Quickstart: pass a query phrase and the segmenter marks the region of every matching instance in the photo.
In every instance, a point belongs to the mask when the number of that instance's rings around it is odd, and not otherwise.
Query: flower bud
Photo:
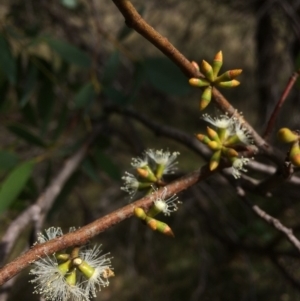
[[[204,87],[210,85],[210,82],[205,79],[199,78],[191,78],[190,80],[189,78],[189,83],[191,86],[198,87]]]
[[[216,78],[222,66],[223,62],[223,58],[222,51],[220,51],[215,55],[212,65],[214,78],[215,76]]]
[[[198,140],[199,140],[203,143],[209,145],[207,144],[211,142],[211,141],[208,137],[202,134],[197,134],[196,136]]]
[[[158,231],[168,236],[170,236],[174,237],[174,234],[170,227],[167,224],[153,218],[147,216],[146,221],[147,225],[154,231]]]
[[[211,101],[212,93],[212,87],[210,86],[208,86],[204,91],[201,98],[200,103],[200,110],[202,110],[206,108],[210,102]]]
[[[143,220],[145,220],[147,216],[145,212],[142,208],[138,207],[134,208],[134,215],[139,218]]]
[[[300,154],[299,141],[295,141],[297,142],[294,142],[291,148],[289,157],[291,162],[292,162],[292,164],[298,167],[300,166]]]
[[[233,69],[235,70],[231,70],[227,71],[221,75],[217,77],[215,81],[214,82],[214,83],[218,83],[223,82],[230,81],[242,73],[242,69]]]
[[[191,62],[191,63],[196,70],[199,71],[200,69],[198,64],[194,61]]]
[[[222,153],[229,158],[238,157],[238,153],[235,149],[231,148],[223,147],[222,149]]]
[[[148,181],[155,182],[157,181],[157,179],[152,171],[148,165],[146,166],[145,166],[141,168],[136,168],[136,170],[140,177],[141,177]]]
[[[219,150],[220,150],[222,146],[221,143],[219,143],[215,141],[211,141],[207,144],[209,148],[214,151]]]
[[[240,85],[240,82],[236,80],[232,80],[230,81],[226,81],[217,83],[217,85],[223,88],[232,88],[237,86]]]
[[[290,143],[298,140],[299,138],[299,136],[294,132],[287,128],[282,128],[278,131],[277,136],[280,142],[286,143]]]
[[[220,140],[217,132],[211,128],[209,127],[207,127],[207,132],[210,139],[220,143]]]
[[[211,171],[215,170],[218,166],[221,158],[221,150],[219,150],[215,152],[212,156],[210,160],[209,167]]]
[[[200,69],[201,71],[210,82],[213,82],[214,78],[213,70],[211,65],[207,62],[204,60],[202,60],[202,62],[200,66]]]

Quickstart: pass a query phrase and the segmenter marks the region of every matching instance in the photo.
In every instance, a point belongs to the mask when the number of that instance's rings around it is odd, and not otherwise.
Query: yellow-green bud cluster
[[[227,71],[222,74],[218,76],[218,74],[222,66],[223,62],[223,58],[222,51],[219,51],[215,56],[212,65],[203,60],[200,65],[200,69],[196,62],[192,62],[192,64],[196,69],[201,71],[205,78],[193,78],[189,79],[190,85],[204,89],[202,95],[200,102],[200,111],[206,108],[210,102],[212,97],[212,86],[218,86],[224,88],[232,88],[237,86],[241,83],[234,79],[243,72],[241,69],[236,69]]]
[[[297,132],[293,131],[292,131],[288,128],[282,128],[278,131],[277,136],[278,138],[281,142],[291,144],[288,154],[289,159],[293,165],[299,167],[300,165],[300,136]]]
[[[222,157],[228,159],[232,164],[234,177],[237,178],[241,175],[239,171],[247,171],[242,167],[249,162],[249,159],[243,158],[239,158],[239,154],[237,150],[237,146],[246,145],[252,143],[251,136],[243,126],[239,119],[234,117],[235,116],[230,117],[227,115],[221,115],[220,118],[211,118],[208,114],[203,115],[203,119],[208,122],[215,126],[217,129],[215,130],[210,127],[206,128],[207,135],[197,134],[196,136],[200,141],[208,146],[213,152],[209,163],[209,167],[211,171],[215,170],[219,165],[220,161]]]

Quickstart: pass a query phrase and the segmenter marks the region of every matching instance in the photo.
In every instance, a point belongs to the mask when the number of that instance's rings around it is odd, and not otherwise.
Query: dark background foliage
[[[128,108],[156,123],[179,129],[191,135],[203,131],[205,124],[199,119],[198,102],[200,91],[189,87],[188,81],[178,68],[147,41],[125,25],[123,17],[111,1],[82,0],[36,1],[7,0],[0,3],[0,113],[1,117],[0,148],[0,214],[2,234],[15,217],[36,200],[60,170],[64,161],[76,151],[96,127],[100,128],[97,138],[77,170],[67,182],[52,207],[43,228],[59,226],[66,230],[71,226],[79,227],[128,203],[130,199],[120,190],[122,173],[130,168],[130,160],[147,148],[162,148],[181,152],[177,177],[204,164],[204,159],[179,142],[158,135],[124,111]],[[97,300],[217,300],[300,300],[299,255],[283,236],[255,216],[236,196],[234,187],[220,175],[215,175],[179,196],[183,203],[179,211],[166,220],[175,233],[176,239],[170,239],[150,230],[132,218],[110,229],[94,240],[103,244],[104,252],[111,251],[116,276],[109,287],[99,293]],[[242,68],[241,86],[223,93],[255,128],[261,134],[274,105],[279,98],[292,72],[299,67],[300,7],[298,1],[266,1],[218,0],[160,1],[134,1],[140,13],[154,28],[165,36],[188,58],[200,62],[203,58],[210,62],[217,51],[222,50],[224,55],[223,70]],[[278,218],[298,234],[299,230],[299,192],[296,187],[289,191],[283,187],[272,190],[271,198],[249,191],[250,198],[270,214]],[[296,85],[283,108],[276,127],[287,126],[293,129],[299,128],[299,89]],[[38,300],[38,296],[31,295],[33,288],[26,273],[22,273],[9,293],[9,300]],[[31,241],[31,225],[26,227],[8,261],[18,255]],[[211,105],[207,112],[219,114]],[[262,178],[259,174],[252,173],[253,178]],[[265,158],[257,157],[258,161],[267,162]]]

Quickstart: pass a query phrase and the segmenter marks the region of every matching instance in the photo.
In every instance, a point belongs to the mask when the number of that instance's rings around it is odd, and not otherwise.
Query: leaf
[[[48,79],[43,77],[43,81],[40,85],[37,103],[37,108],[40,121],[41,119],[41,124],[40,133],[42,137],[46,132],[48,128],[48,126],[51,120],[51,118],[53,111],[55,102],[54,99],[54,88],[53,83]]]
[[[39,137],[34,134],[33,134],[23,126],[24,127],[17,125],[10,125],[12,126],[8,126],[8,129],[17,136],[29,143],[41,147],[46,147],[46,143],[43,142]]]
[[[23,92],[19,102],[22,108],[23,107],[27,104],[27,103],[33,93],[34,89],[36,85],[38,72],[37,67],[32,64],[31,64],[28,73],[27,71],[27,75],[25,83]]]
[[[102,81],[103,85],[109,85],[113,79],[115,75],[120,63],[120,56],[118,51],[114,51],[110,57],[105,65],[103,75]]]
[[[38,119],[34,108],[30,102],[26,102],[28,103],[22,108],[21,109],[22,114],[25,120],[31,125],[35,127],[38,125]]]
[[[13,170],[9,174],[5,179],[0,189],[0,213],[7,209],[18,196],[21,192],[26,184],[32,173],[35,163],[33,160],[24,162],[19,165]]]
[[[9,45],[6,40],[1,34],[0,36],[0,68],[2,72],[6,75],[12,85],[16,83],[17,72],[16,63],[11,53]]]
[[[16,166],[16,165],[19,161],[19,159],[18,157],[15,153],[2,150],[0,150],[0,170],[2,170],[6,171],[11,169]]]
[[[124,105],[127,104],[128,100],[127,96],[123,94],[123,93],[111,86],[109,87],[104,87],[103,90],[104,95],[107,97],[116,104],[120,105]]]
[[[64,131],[66,129],[66,125],[68,121],[67,117],[68,115],[68,107],[66,103],[64,103],[62,108],[60,109],[60,113],[58,117],[57,118],[57,125],[53,133],[53,140],[56,141]]]
[[[185,95],[191,91],[189,84],[187,79],[177,66],[168,59],[160,57],[156,57],[152,58],[148,58],[142,63],[144,67],[146,77],[149,81],[156,89],[168,94],[177,95]]]
[[[76,95],[74,100],[75,104],[75,106],[77,109],[82,108],[87,108],[92,102],[95,99],[96,95],[94,88],[91,82],[82,87]]]
[[[104,154],[101,150],[97,150],[95,155],[95,159],[98,165],[101,169],[103,171],[108,174],[111,178],[117,181],[120,181],[121,175],[121,173],[119,167],[116,165],[114,163],[111,159],[111,158]]]
[[[50,38],[45,38],[46,43],[55,51],[60,55],[62,59],[69,63],[74,64],[80,67],[85,68],[90,68],[91,66],[91,61],[89,57],[86,53],[82,51],[78,48],[64,41],[56,39]]]

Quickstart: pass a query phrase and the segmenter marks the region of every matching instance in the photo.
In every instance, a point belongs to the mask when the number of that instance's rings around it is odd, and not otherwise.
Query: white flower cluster
[[[239,118],[236,117],[235,118],[233,114],[230,118],[226,113],[226,115],[222,115],[221,114],[219,118],[213,118],[207,114],[202,115],[202,119],[209,123],[213,125],[217,128],[225,130],[225,135],[224,140],[228,139],[228,138],[233,136],[237,136],[238,139],[242,144],[247,145],[252,144],[253,142],[251,135],[243,125]]]
[[[102,288],[109,285],[108,278],[114,275],[111,269],[111,262],[107,255],[100,255],[101,251],[100,246],[92,248],[80,248],[76,258],[71,258],[71,254],[55,254],[42,258],[34,263],[34,268],[29,272],[36,277],[29,282],[35,283],[35,293],[42,294],[45,300],[58,301],[65,301],[69,300],[76,301],[87,301],[96,296],[96,292]],[[61,228],[57,228],[51,227],[45,231],[45,235],[39,234],[38,239],[38,243],[43,243],[63,235]],[[87,271],[80,268],[82,264],[87,267]],[[74,232],[74,227],[69,230]],[[60,259],[65,256],[64,260]]]

